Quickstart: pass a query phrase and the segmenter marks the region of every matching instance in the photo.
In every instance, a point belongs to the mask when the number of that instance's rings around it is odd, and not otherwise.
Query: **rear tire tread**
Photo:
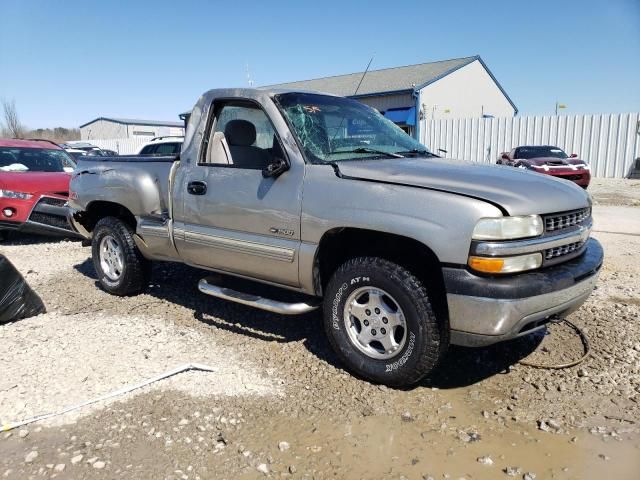
[[[148,284],[151,272],[151,262],[145,258],[135,244],[133,237],[134,232],[132,228],[121,220],[115,217],[105,217],[98,222],[93,232],[92,253],[95,269],[102,287],[111,294],[122,296],[128,296],[137,294],[143,291]],[[100,277],[104,275],[100,268],[99,254],[98,250],[102,232],[116,236],[123,250],[124,262],[125,267],[121,279],[116,286],[105,284]]]

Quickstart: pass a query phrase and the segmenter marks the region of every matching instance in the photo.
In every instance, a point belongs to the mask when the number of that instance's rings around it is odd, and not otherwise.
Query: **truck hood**
[[[0,189],[3,189],[33,194],[52,193],[67,196],[69,188],[70,174],[65,172],[0,172]]]
[[[589,195],[581,188],[571,182],[515,168],[438,158],[405,158],[401,159],[385,159],[336,162],[341,177],[346,178],[411,186],[448,192],[484,200],[497,206],[511,215],[543,214],[584,208],[592,204]]]

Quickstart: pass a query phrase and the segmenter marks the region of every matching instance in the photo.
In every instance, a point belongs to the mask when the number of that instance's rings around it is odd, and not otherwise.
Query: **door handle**
[[[187,191],[189,194],[196,195],[203,195],[205,194],[207,190],[207,186],[206,182],[200,181],[193,181],[188,183],[187,187]]]

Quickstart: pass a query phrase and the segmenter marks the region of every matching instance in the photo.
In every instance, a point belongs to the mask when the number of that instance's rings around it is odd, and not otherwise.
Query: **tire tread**
[[[439,365],[446,353],[449,345],[449,329],[446,323],[437,319],[430,301],[428,293],[422,281],[407,269],[402,266],[380,257],[354,257],[343,264],[335,271],[327,287],[326,292],[324,309],[327,316],[331,310],[331,303],[342,277],[356,272],[360,275],[366,275],[366,270],[372,269],[380,271],[391,279],[403,285],[407,295],[411,297],[421,321],[425,323],[426,330],[430,332],[438,332],[437,338],[430,336],[431,342],[425,342],[425,347],[422,352],[418,352],[419,356],[417,364],[411,369],[399,369],[391,376],[383,382],[378,379],[369,379],[397,387],[404,387],[412,385],[420,380]],[[325,319],[325,331],[332,347],[344,361],[345,359],[331,331],[331,322]]]
[[[104,217],[97,223],[93,233],[95,239],[101,229],[106,229],[117,235],[124,241],[123,250],[125,266],[124,278],[123,282],[116,287],[105,286],[101,281],[102,287],[110,293],[120,296],[129,296],[137,294],[143,291],[146,287],[150,278],[151,270],[151,262],[145,258],[137,247],[133,239],[133,229],[121,220],[115,217]],[[97,245],[92,245],[92,251],[97,272]]]

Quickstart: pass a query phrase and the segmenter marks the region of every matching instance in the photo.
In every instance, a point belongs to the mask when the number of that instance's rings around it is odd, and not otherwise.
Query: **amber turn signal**
[[[491,273],[501,273],[504,265],[504,260],[500,258],[495,258],[477,257],[471,256],[469,258],[468,265],[473,269],[480,272]]]
[[[485,257],[469,256],[468,265],[473,269],[479,272],[488,273],[513,273],[535,269],[540,267],[542,263],[542,255],[538,253],[524,255],[504,257],[500,258],[492,257]]]

